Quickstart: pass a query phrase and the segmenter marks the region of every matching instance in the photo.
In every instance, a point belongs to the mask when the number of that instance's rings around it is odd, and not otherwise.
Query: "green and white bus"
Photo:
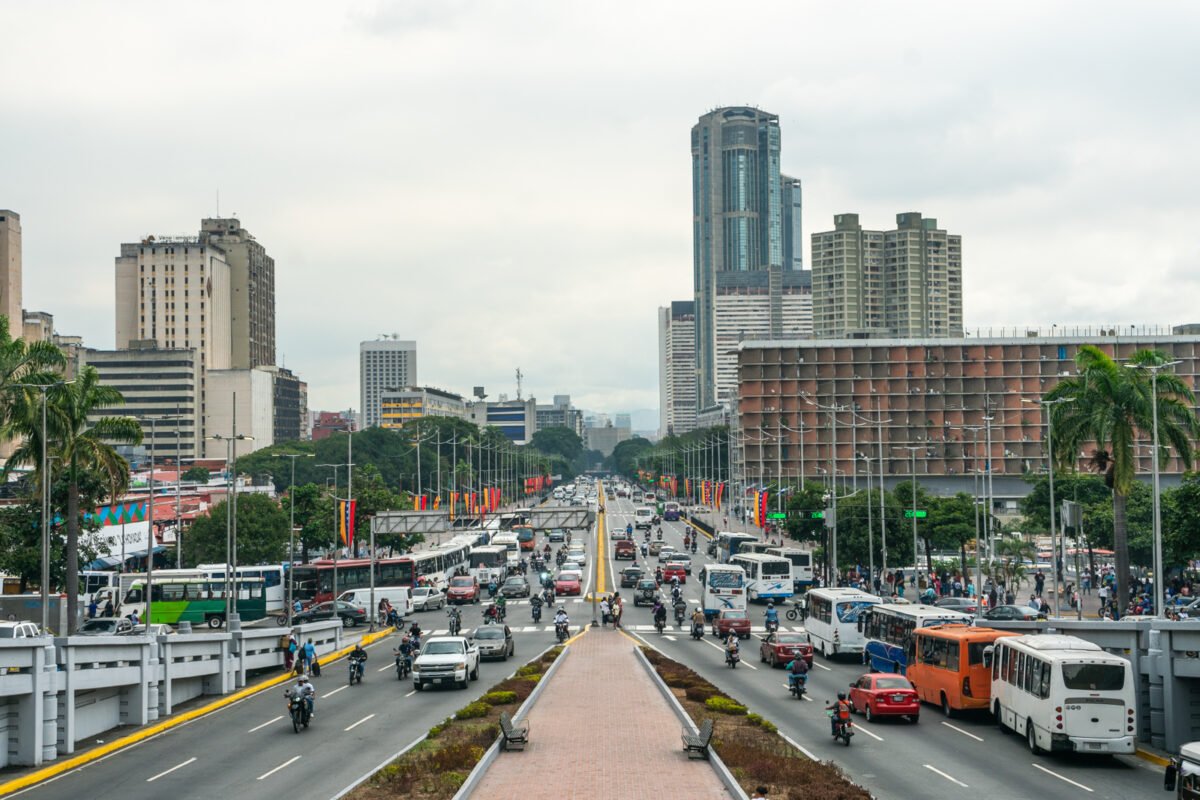
[[[194,625],[205,624],[213,628],[219,628],[225,623],[226,607],[225,581],[202,578],[168,577],[161,580],[155,576],[151,588],[152,610],[150,624],[162,624],[177,625],[181,622],[188,622]],[[239,578],[236,610],[244,623],[264,618],[267,614],[265,581],[260,578]],[[144,579],[131,585],[122,604],[122,614],[129,615],[136,610],[141,621],[145,622]]]

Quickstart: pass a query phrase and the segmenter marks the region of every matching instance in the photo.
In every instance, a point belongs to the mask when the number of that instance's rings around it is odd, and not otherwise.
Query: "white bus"
[[[862,629],[866,637],[863,655],[864,661],[872,671],[905,674],[913,646],[913,632],[917,629],[930,626],[951,623],[972,624],[972,615],[934,606],[918,604],[887,604],[876,605],[860,617]]]
[[[991,694],[993,711],[999,724],[1025,737],[1032,752],[1061,750],[1085,753],[1130,754],[1135,753],[1136,707],[1136,689],[1130,661],[1077,637],[1043,634],[1001,638],[993,645]]]
[[[757,537],[747,533],[725,531],[718,532],[713,542],[715,546],[715,554],[720,563],[728,563],[731,557],[741,552],[741,547],[755,543],[759,541]]]
[[[481,586],[486,586],[493,578],[498,583],[502,583],[506,574],[509,552],[506,546],[499,544],[491,544],[470,549],[468,560],[470,573],[478,580]]]
[[[700,573],[701,597],[702,607],[707,620],[713,619],[721,610],[746,610],[745,573],[741,566],[727,565],[705,564]]]
[[[807,610],[805,629],[815,650],[828,657],[842,653],[861,653],[866,639],[859,627],[859,620],[864,611],[882,602],[880,597],[855,589],[847,588],[822,588],[811,590],[806,594]]]
[[[803,549],[790,547],[776,547],[767,547],[763,552],[788,558],[792,565],[793,590],[796,594],[805,591],[814,584],[813,560],[812,551]]]
[[[748,601],[781,601],[791,597],[794,593],[790,560],[780,556],[761,553],[740,553],[730,558],[730,565],[742,566],[746,574],[746,592]]]
[[[643,506],[635,509],[634,516],[634,525],[635,529],[649,529],[652,525],[652,521],[654,514],[653,508]]]
[[[283,613],[287,592],[286,565],[277,564],[267,565],[238,565],[235,575],[238,581],[245,579],[262,579],[266,601],[266,609],[268,616]],[[218,580],[225,580],[226,564],[198,564],[196,569],[202,571],[207,578]],[[166,571],[154,570],[155,580],[161,572],[174,573],[178,575],[178,571]]]

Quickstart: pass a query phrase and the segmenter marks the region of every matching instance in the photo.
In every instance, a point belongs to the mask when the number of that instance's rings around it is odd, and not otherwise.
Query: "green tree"
[[[573,463],[580,458],[583,452],[583,441],[574,431],[564,426],[551,426],[537,431],[530,440],[530,445],[541,453],[551,455],[560,455],[569,463]]]
[[[210,479],[210,472],[207,468],[200,466],[195,466],[183,472],[182,477],[183,481],[199,483],[200,484],[207,484]]]
[[[1200,551],[1200,475],[1188,472],[1179,486],[1163,492],[1162,502],[1163,516],[1163,565],[1184,565]]]
[[[654,448],[653,444],[643,437],[638,436],[618,443],[607,460],[608,465],[616,472],[636,480],[637,476],[637,468],[634,461],[640,457],[649,455]]]
[[[968,574],[966,544],[976,536],[974,500],[970,494],[960,492],[950,497],[932,497],[927,501],[929,514],[925,528],[925,545],[928,571],[932,575],[933,569],[931,551],[935,549],[945,549],[954,548],[960,552],[960,570],[965,579]]]
[[[285,558],[288,544],[288,514],[275,500],[263,494],[240,494],[236,500],[238,564],[261,564],[278,562]],[[208,515],[199,517],[193,522],[183,543],[187,563],[225,563],[227,555],[226,551],[227,501],[222,501],[211,508]]]
[[[301,561],[308,564],[311,550],[326,551],[333,545],[333,533],[335,521],[333,499],[324,486],[313,483],[295,485],[295,522],[298,529],[297,537],[301,550]]]
[[[22,383],[46,385],[62,380],[61,371],[65,366],[65,358],[62,352],[50,342],[39,342],[29,343],[22,339],[13,339],[9,333],[7,316],[0,315],[0,433],[5,441],[23,436],[22,429],[9,427],[13,421],[13,412],[22,406],[15,400],[25,400],[34,393],[40,402],[40,393],[13,385]]]
[[[1154,411],[1157,406],[1158,436],[1162,449],[1155,455],[1165,462],[1172,449],[1189,469],[1192,464],[1193,441],[1200,432],[1200,425],[1193,411],[1194,395],[1184,381],[1172,373],[1162,372],[1157,379],[1157,397],[1153,397],[1150,368],[1168,363],[1161,351],[1145,350],[1135,353],[1127,364],[1119,364],[1094,345],[1084,345],[1076,356],[1078,376],[1065,378],[1044,396],[1047,401],[1070,400],[1050,407],[1054,431],[1054,447],[1059,467],[1073,470],[1080,448],[1092,442],[1096,447],[1092,461],[1112,491],[1113,530],[1118,600],[1122,606],[1129,596],[1130,560],[1126,501],[1135,483],[1137,439],[1152,432]]]

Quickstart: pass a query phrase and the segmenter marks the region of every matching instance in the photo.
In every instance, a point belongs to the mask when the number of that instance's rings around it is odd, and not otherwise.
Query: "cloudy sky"
[[[121,243],[152,234],[194,234],[203,215],[236,214],[276,259],[279,357],[308,380],[313,408],[357,406],[357,342],[385,333],[418,340],[421,382],[466,392],[474,385],[512,394],[517,366],[538,399],[569,392],[582,407],[615,411],[658,407],[655,307],[691,295],[689,129],[699,114],[719,105],[755,104],[781,116],[784,170],[805,180],[805,234],[830,228],[833,213],[857,211],[869,227],[885,227],[898,211],[922,211],[963,236],[967,326],[1200,321],[1200,192],[1200,4],[1185,2],[830,3],[390,1],[368,2],[55,2],[0,0],[0,205],[21,213],[25,240],[25,307],[53,312],[60,332],[82,334],[91,347],[113,345],[113,260]]]

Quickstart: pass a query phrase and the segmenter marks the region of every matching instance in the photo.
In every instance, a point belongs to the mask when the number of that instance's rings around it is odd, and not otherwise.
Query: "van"
[[[346,591],[340,594],[338,599],[354,606],[366,610],[370,616],[376,613],[380,601],[386,598],[399,615],[406,616],[412,612],[411,603],[410,588],[405,586],[377,586],[374,590],[374,603],[371,602],[371,589],[367,587]]]

